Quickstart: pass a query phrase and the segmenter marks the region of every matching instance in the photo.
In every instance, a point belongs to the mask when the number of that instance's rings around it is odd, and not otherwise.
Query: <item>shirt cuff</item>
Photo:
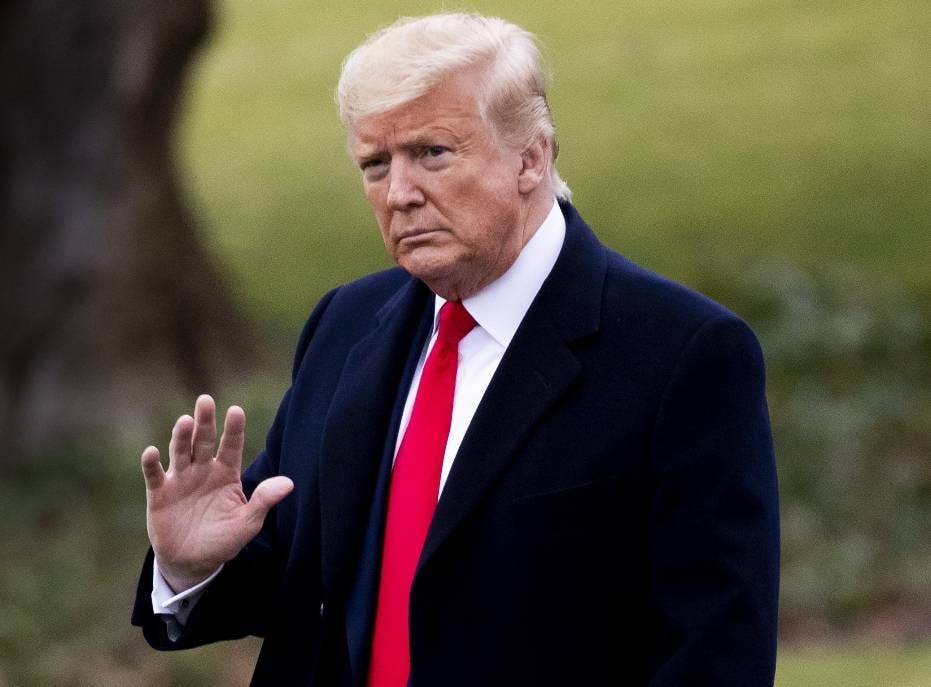
[[[181,633],[194,606],[209,585],[222,569],[222,565],[206,579],[187,589],[177,593],[169,585],[159,570],[157,559],[153,563],[153,580],[151,597],[153,613],[161,616],[166,623],[169,639],[174,642],[180,637]]]

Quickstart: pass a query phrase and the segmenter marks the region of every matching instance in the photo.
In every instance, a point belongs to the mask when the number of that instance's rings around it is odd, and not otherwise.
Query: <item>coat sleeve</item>
[[[153,612],[151,598],[153,553],[151,548],[146,556],[138,583],[131,624],[142,627],[145,638],[152,647],[161,650],[185,649],[217,641],[241,638],[249,635],[264,636],[269,628],[269,613],[276,607],[275,596],[279,589],[285,554],[278,542],[276,522],[277,507],[270,511],[261,531],[235,558],[225,564],[223,570],[211,583],[194,607],[180,636],[174,642],[169,638],[164,620]],[[266,440],[265,449],[242,475],[244,493],[249,497],[260,481],[278,474],[282,439],[289,414],[291,389],[284,396]],[[326,295],[315,308],[304,328],[298,344],[293,367],[292,382],[296,378],[308,346],[334,295],[334,291]]]
[[[775,463],[766,401],[762,352],[752,331],[736,317],[716,316],[698,329],[684,349],[666,387],[656,419],[650,456],[653,488],[649,514],[651,590],[661,618],[660,664],[650,683],[650,687],[681,687],[685,685],[760,687],[773,685],[775,667],[779,561],[778,501]]]

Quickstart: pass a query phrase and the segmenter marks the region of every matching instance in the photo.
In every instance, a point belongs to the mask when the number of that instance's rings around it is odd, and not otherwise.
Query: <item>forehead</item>
[[[387,111],[364,117],[357,121],[350,131],[349,141],[354,155],[364,155],[372,149],[381,149],[395,145],[402,145],[417,140],[427,140],[435,137],[448,138],[458,141],[472,136],[486,126],[481,116],[478,98],[478,83],[474,75],[467,73],[445,79],[418,98]]]

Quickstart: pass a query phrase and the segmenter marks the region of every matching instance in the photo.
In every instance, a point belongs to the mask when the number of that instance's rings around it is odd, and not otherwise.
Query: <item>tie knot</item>
[[[456,345],[476,326],[476,322],[459,301],[448,301],[441,308],[439,314],[439,322],[438,339],[442,341]]]

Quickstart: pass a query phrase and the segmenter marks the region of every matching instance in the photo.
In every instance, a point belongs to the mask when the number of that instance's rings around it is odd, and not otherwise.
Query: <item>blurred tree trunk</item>
[[[211,15],[209,1],[159,2],[152,0],[16,0],[0,4],[0,449],[0,460],[92,432],[102,439],[139,432],[168,397],[209,389],[247,359],[248,338],[241,320],[181,200],[172,159],[171,135],[188,63],[209,30]]]

